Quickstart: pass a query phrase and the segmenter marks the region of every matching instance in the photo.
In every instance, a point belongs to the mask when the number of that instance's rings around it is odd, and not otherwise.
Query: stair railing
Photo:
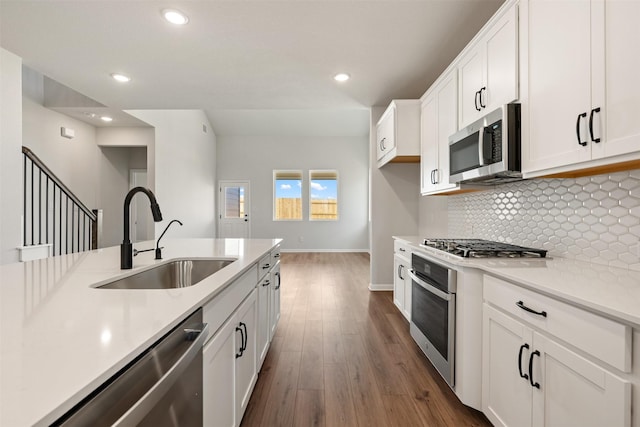
[[[23,242],[24,246],[52,244],[52,255],[59,255],[73,253],[98,248],[98,238],[101,233],[98,217],[98,211],[87,208],[55,174],[28,148],[23,146],[23,179],[24,189],[23,212]]]

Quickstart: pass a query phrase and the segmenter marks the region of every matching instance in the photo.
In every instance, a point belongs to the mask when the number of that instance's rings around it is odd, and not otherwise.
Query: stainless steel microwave
[[[490,185],[522,179],[521,166],[521,145],[520,104],[513,103],[504,105],[481,118],[449,137],[449,156],[450,170],[449,183],[469,183]]]

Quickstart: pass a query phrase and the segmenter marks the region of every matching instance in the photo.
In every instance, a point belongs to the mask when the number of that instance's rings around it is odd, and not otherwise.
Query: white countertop
[[[640,272],[563,258],[523,259],[506,259],[502,258],[486,259],[462,259],[435,249],[420,246],[422,239],[416,236],[394,236],[394,238],[406,241],[421,252],[453,266],[475,268],[508,281],[557,298],[572,304],[623,322],[640,329]]]
[[[23,263],[0,266],[0,426],[15,427],[37,425],[48,425],[199,307],[219,292],[278,243],[281,239],[169,239],[164,242],[163,260],[155,261],[153,250],[134,257],[134,270],[120,270],[120,247],[115,247]],[[162,290],[131,290],[95,289],[90,285],[108,282],[119,276],[126,276],[172,258],[232,258],[237,260],[196,285],[186,288]],[[153,241],[134,244],[138,249],[155,247]]]

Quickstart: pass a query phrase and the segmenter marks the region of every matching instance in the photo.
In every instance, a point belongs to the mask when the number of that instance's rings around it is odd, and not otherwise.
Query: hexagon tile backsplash
[[[546,249],[550,256],[558,256],[640,271],[640,170],[571,179],[536,179],[501,185],[485,191],[448,197],[449,224],[448,231],[450,236],[481,238]]]

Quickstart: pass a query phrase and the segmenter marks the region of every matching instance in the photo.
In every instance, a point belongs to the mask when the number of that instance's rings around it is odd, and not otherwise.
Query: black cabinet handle
[[[281,277],[279,272],[276,272],[275,275],[277,278],[277,284],[275,288],[276,290],[280,288],[281,284]]]
[[[399,248],[399,251],[401,252],[405,252],[407,251],[403,248]]]
[[[262,284],[263,287],[269,286],[270,282],[269,280],[265,280]]]
[[[479,96],[480,106],[482,108],[486,108],[486,106],[483,102],[482,97],[482,93],[485,92],[486,92],[486,87],[482,87],[479,92]]]
[[[248,335],[247,326],[245,323],[241,322],[240,321],[240,326],[243,327],[244,331],[244,341],[242,349],[242,352],[243,354],[245,350],[246,352],[248,341]]]
[[[274,258],[279,258],[280,257],[280,253],[276,253],[275,255],[274,253]]]
[[[533,314],[541,316],[546,318],[547,316],[547,312],[545,311],[541,311],[539,312],[532,309],[524,305],[523,301],[518,301],[516,304],[518,307],[524,310]]]
[[[529,378],[528,374],[523,374],[522,367],[522,358],[523,350],[525,349],[529,349],[529,345],[525,342],[520,348],[518,356],[518,367],[520,376],[526,380],[530,379]]]
[[[594,114],[599,112],[601,111],[600,107],[598,107],[591,110],[589,120],[589,128],[591,140],[595,143],[599,143],[601,140],[601,138],[594,138],[593,123]]]
[[[584,146],[588,145],[586,141],[584,142],[581,141],[580,132],[580,124],[581,118],[586,118],[587,114],[586,112],[579,115],[578,114],[576,125],[576,132],[579,145]]]
[[[481,111],[481,109],[478,105],[478,98],[480,94],[480,91],[477,91],[475,94],[474,100],[475,108],[477,111]]]
[[[262,269],[268,269],[270,266],[270,264],[264,264],[266,265],[262,266]]]
[[[537,355],[538,356],[540,356],[540,352],[537,350],[532,353],[531,352],[529,363],[529,379],[531,386],[540,389],[540,384],[537,382],[534,383],[533,378],[533,357]]]
[[[241,323],[239,324],[241,325],[236,327],[236,331],[240,331],[241,335],[241,346],[239,352],[240,353],[236,353],[235,358],[238,358],[242,356],[244,351],[243,349],[244,343],[244,331],[240,326],[243,324]]]

